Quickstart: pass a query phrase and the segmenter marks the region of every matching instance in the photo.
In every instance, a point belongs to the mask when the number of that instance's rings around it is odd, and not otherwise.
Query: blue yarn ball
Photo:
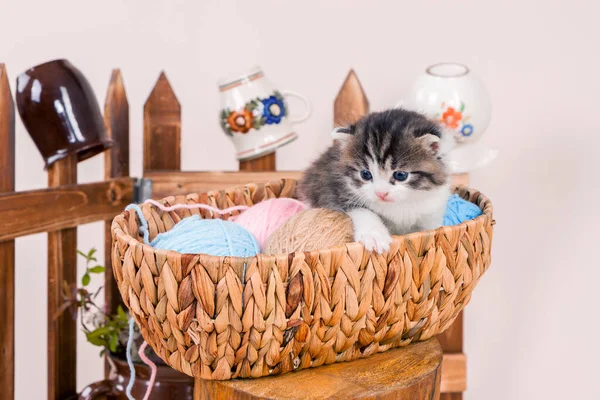
[[[462,198],[456,194],[453,194],[448,201],[443,223],[444,226],[452,226],[457,225],[465,221],[474,219],[475,218],[482,214],[481,209],[476,205]]]
[[[176,251],[180,253],[194,254],[201,253],[216,256],[227,256],[250,257],[260,253],[260,247],[254,236],[241,226],[229,221],[218,219],[202,219],[197,215],[183,219],[170,230],[156,236],[151,245],[157,249]]]

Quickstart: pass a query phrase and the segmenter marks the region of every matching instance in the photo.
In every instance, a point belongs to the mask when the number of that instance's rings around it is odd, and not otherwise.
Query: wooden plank
[[[466,391],[466,358],[464,354],[444,354],[443,356],[441,380],[441,393],[458,393]]]
[[[146,174],[145,177],[152,179],[152,197],[158,199],[173,195],[183,195],[191,193],[201,193],[213,190],[219,190],[226,189],[251,183],[263,183],[280,179],[300,179],[303,172],[295,171],[278,171],[276,172],[154,172]]]
[[[0,384],[3,399],[10,400],[14,399],[14,331],[15,279],[14,275],[15,261],[15,245],[14,240],[0,242],[0,327]],[[6,70],[4,64],[0,64],[0,193],[14,191],[15,187],[15,120],[14,107]]]
[[[252,172],[269,171],[276,171],[276,153],[274,152],[251,160],[244,161],[240,161],[239,166],[240,171]]]
[[[444,360],[447,364],[446,368],[442,368],[442,391],[441,400],[462,400],[463,396],[462,392],[466,390],[466,358],[463,352],[463,314],[462,311],[452,325],[442,334],[436,337],[439,341],[444,351]]]
[[[351,68],[334,101],[334,127],[346,126],[355,122],[369,112],[369,103],[355,71]]]
[[[440,400],[462,400],[463,398],[463,393],[461,392],[456,392],[454,393],[441,393]]]
[[[269,399],[289,400],[296,399],[405,399],[439,399],[440,375],[440,367],[442,356],[441,348],[435,339],[394,349],[350,362],[343,362],[299,371],[278,376],[255,379],[237,379],[226,381],[209,381],[196,379],[194,399],[230,399],[234,400]]]
[[[55,231],[97,221],[109,220],[121,212],[133,199],[133,179],[126,177],[102,182],[78,185],[67,185],[51,188],[31,191],[0,194],[0,212],[3,216],[3,222],[0,226],[0,241],[37,233]]]
[[[107,128],[107,136],[114,141],[113,145],[105,154],[105,179],[128,177],[130,173],[129,166],[129,106],[121,73],[119,69],[113,69],[106,97],[104,111],[105,124]],[[112,250],[112,240],[111,229],[112,216],[105,223],[105,243],[104,247],[105,273],[104,293],[105,297],[105,307],[108,313],[115,314],[118,306],[122,301],[113,275],[111,258]]]
[[[463,313],[461,312],[451,326],[443,333],[437,336],[437,338],[440,342],[445,353],[461,353],[463,350]]]
[[[299,171],[254,172],[194,172],[190,171],[180,172],[172,172],[158,171],[145,174],[146,178],[152,179],[152,197],[158,199],[173,195],[183,195],[191,193],[201,193],[213,190],[219,190],[226,189],[251,183],[263,183],[280,179],[301,179],[303,172]],[[455,180],[453,175],[452,184],[462,184],[462,178]]]
[[[157,170],[167,170],[176,171],[180,170],[181,118],[181,106],[164,72],[162,72],[144,106],[144,152],[143,169],[144,173]]]
[[[48,233],[48,400],[60,400],[76,394],[76,322],[68,311],[55,320],[54,315],[64,300],[62,292],[63,282],[71,284],[77,281],[77,262],[76,258],[77,240],[77,228],[70,228]],[[73,154],[62,160],[57,161],[48,168],[48,183],[50,187],[76,183],[77,177],[77,155]],[[61,197],[57,197],[59,203],[54,207],[50,206],[52,202],[45,203],[43,207],[32,208],[38,211],[46,209],[51,213],[61,214],[60,210],[69,211],[69,203],[61,202]],[[45,212],[35,212],[37,216],[42,216]],[[20,207],[31,210],[21,202]],[[20,205],[13,203],[13,208]],[[11,217],[13,221],[19,218]]]
[[[443,333],[437,337],[441,344],[445,354],[445,357],[465,357],[463,353],[463,328],[464,324],[462,311],[452,325]],[[466,359],[465,359],[462,373],[464,382],[463,388],[459,390],[446,390],[443,392],[453,392],[451,393],[443,393],[440,400],[462,400],[463,396],[462,393],[466,388]],[[452,185],[460,185],[469,186],[469,174],[459,174],[452,176]],[[453,380],[452,376],[448,377],[444,376],[444,372],[442,372],[442,380]]]

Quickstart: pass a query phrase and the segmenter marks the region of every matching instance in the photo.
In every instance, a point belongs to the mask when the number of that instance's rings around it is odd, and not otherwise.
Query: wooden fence
[[[53,164],[48,171],[48,189],[15,192],[15,111],[5,66],[0,63],[0,222],[0,280],[2,287],[0,294],[0,364],[0,399],[14,400],[14,283],[15,261],[14,238],[48,231],[48,400],[65,399],[76,394],[76,324],[68,312],[54,321],[53,317],[62,300],[61,292],[62,282],[76,283],[76,271],[77,226],[96,221],[105,221],[105,300],[107,309],[114,313],[121,300],[111,271],[110,220],[134,200],[135,179],[129,176],[129,106],[120,70],[114,70],[111,75],[104,108],[104,117],[108,133],[115,143],[111,149],[105,152],[105,181],[88,184],[77,184],[77,166],[75,157],[68,157]],[[300,178],[301,172],[275,172],[276,153],[272,153],[258,159],[240,163],[240,172],[181,172],[181,107],[165,74],[161,73],[144,107],[143,171],[145,179],[152,180],[152,198],[218,189],[254,182],[264,182],[285,177]],[[445,351],[442,376],[442,400],[459,400],[465,388],[466,363],[462,348],[462,313],[449,330],[438,337]],[[339,123],[352,122],[369,111],[367,98],[354,71],[350,71],[334,102],[334,122]],[[466,176],[455,177],[464,183]]]

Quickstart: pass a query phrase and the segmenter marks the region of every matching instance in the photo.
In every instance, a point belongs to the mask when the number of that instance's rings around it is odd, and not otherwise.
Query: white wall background
[[[596,287],[600,276],[597,249],[599,218],[597,199],[600,194],[598,162],[594,161],[600,142],[598,123],[600,76],[598,3],[591,0],[441,1],[190,1],[174,0],[34,1],[0,0],[0,60],[7,63],[12,85],[18,72],[49,59],[67,57],[87,75],[102,102],[112,67],[122,68],[131,107],[131,173],[140,176],[142,163],[142,106],[161,69],[165,69],[183,107],[182,167],[187,170],[235,170],[232,146],[217,124],[218,97],[215,84],[218,77],[260,64],[279,87],[300,91],[313,101],[314,115],[297,129],[301,139],[278,152],[278,169],[300,169],[329,144],[333,99],[350,66],[356,69],[374,110],[392,106],[424,66],[440,61],[454,60],[467,64],[481,76],[493,98],[493,120],[485,140],[501,149],[500,157],[490,167],[472,174],[472,184],[494,200],[497,220],[492,267],[480,283],[467,310],[465,334],[468,359],[468,399],[527,399],[600,398],[597,333]],[[46,235],[37,235],[17,240],[17,266],[16,399],[44,399],[46,395]],[[17,143],[17,188],[22,191],[46,186],[42,160],[18,120]],[[96,348],[87,345],[80,336],[78,387],[102,377],[102,365]],[[103,245],[101,224],[92,224],[79,229],[79,248]],[[80,164],[79,180],[86,182],[102,179],[102,156]]]

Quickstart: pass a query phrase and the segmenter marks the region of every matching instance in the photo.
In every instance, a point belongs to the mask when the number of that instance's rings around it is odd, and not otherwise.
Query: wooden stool
[[[295,399],[396,399],[400,400],[439,399],[442,355],[441,346],[435,338],[430,340],[391,350],[351,362],[345,362],[289,373],[283,375],[256,379],[241,379],[222,381],[195,380],[194,400],[219,400],[232,399],[237,400],[270,399],[290,400]]]

